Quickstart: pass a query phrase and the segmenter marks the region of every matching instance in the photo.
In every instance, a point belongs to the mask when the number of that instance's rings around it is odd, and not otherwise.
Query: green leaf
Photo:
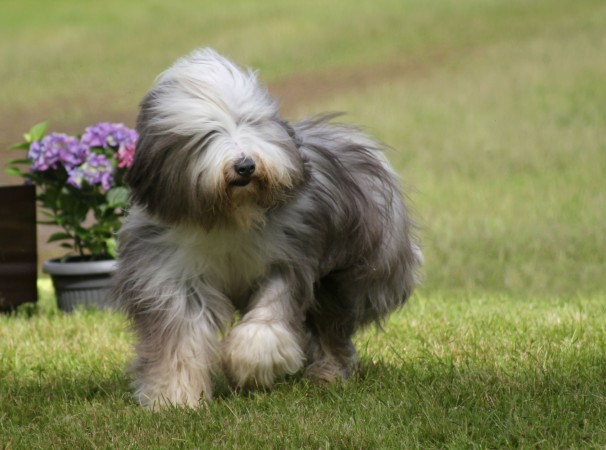
[[[46,210],[42,210],[41,213],[43,215],[54,220],[58,219],[57,218],[56,214],[55,214],[51,212]]]
[[[109,190],[107,194],[108,207],[113,208],[125,206],[127,204],[129,192],[127,188],[123,187],[116,187]]]
[[[56,241],[68,239],[72,239],[72,235],[71,237],[68,233],[62,232],[58,232],[53,234],[48,238],[47,243],[55,242]]]
[[[33,126],[29,131],[29,132],[24,135],[25,140],[30,143],[34,141],[40,140],[44,136],[46,131],[48,127],[48,122],[42,122]]]
[[[14,150],[29,149],[31,143],[27,142],[25,142],[16,144],[10,146],[9,149]]]
[[[17,176],[22,176],[22,172],[17,168],[13,167],[9,167],[5,169],[5,171],[8,175]]]
[[[105,240],[106,247],[109,254],[111,256],[114,258],[117,258],[117,244],[115,238],[110,238]]]
[[[20,164],[28,164],[28,165],[32,163],[32,160],[28,159],[14,159],[9,161],[6,163],[11,165]]]

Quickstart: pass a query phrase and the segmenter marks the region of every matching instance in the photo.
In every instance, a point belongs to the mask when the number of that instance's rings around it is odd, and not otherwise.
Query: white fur
[[[247,320],[233,328],[223,343],[223,363],[233,382],[239,388],[254,387],[271,387],[277,377],[287,374],[294,374],[303,367],[304,354],[296,338],[285,323],[273,320],[269,322],[258,322]]]
[[[180,60],[158,77],[157,84],[167,80],[179,85],[180,89],[170,89],[170,95],[159,96],[155,108],[157,113],[151,123],[174,133],[189,136],[220,130],[230,134],[234,132],[237,126],[232,113],[236,110],[240,117],[261,120],[274,116],[277,112],[277,105],[266,92],[259,89],[256,74],[251,71],[242,71],[228,60],[210,49],[204,49],[193,53],[186,58]]]
[[[180,405],[192,407],[197,407],[201,396],[209,400],[212,398],[212,376],[216,369],[218,360],[218,345],[216,337],[204,320],[181,322],[176,331],[168,335],[161,348],[147,348],[141,343],[138,348],[139,358],[155,357],[155,363],[150,370],[144,371],[142,376],[135,382],[135,396],[143,406],[153,409],[159,409],[166,406]]]
[[[281,279],[275,279],[263,287],[254,301],[254,306],[243,318],[240,324],[233,328],[225,340],[222,349],[224,366],[237,387],[270,387],[276,377],[287,374],[294,374],[303,367],[304,356],[300,343],[302,336],[297,336],[293,331],[293,326],[289,323],[292,313],[289,308],[291,293]]]
[[[247,231],[235,228],[217,228],[207,232],[198,229],[187,227],[178,227],[171,231],[168,238],[174,246],[175,255],[179,260],[174,269],[182,271],[182,267],[187,267],[197,274],[203,273],[205,277],[205,283],[230,297],[236,299],[253,281],[265,275],[268,264],[258,233],[253,230]]]

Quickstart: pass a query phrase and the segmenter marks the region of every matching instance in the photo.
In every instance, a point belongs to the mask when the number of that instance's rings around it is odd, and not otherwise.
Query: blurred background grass
[[[563,297],[604,292],[606,267],[606,57],[606,3],[600,0],[491,0],[437,1],[404,0],[308,2],[280,1],[119,1],[24,0],[3,3],[0,18],[0,147],[6,148],[34,123],[49,119],[52,130],[76,133],[96,121],[121,121],[133,126],[139,101],[158,73],[182,55],[199,46],[211,46],[244,65],[260,69],[260,75],[281,102],[287,119],[294,119],[323,110],[348,111],[345,120],[359,122],[395,149],[388,155],[401,175],[420,225],[426,260],[424,292],[463,295],[502,293],[521,297],[540,296]],[[58,250],[40,243],[41,258],[53,256]],[[1,183],[20,182],[1,174]],[[2,158],[16,157],[15,152],[6,151]]]

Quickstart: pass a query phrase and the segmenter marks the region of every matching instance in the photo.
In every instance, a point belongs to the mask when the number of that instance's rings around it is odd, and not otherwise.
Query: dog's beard
[[[270,186],[265,178],[261,177],[254,177],[244,183],[240,180],[236,180],[228,181],[226,185],[225,202],[223,206],[222,217],[226,224],[245,230],[249,229],[256,225],[263,225],[265,222],[265,213],[270,207],[278,201],[280,189]]]

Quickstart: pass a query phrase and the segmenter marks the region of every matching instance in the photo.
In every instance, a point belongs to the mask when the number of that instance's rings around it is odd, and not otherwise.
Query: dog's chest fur
[[[176,236],[180,243],[179,247],[183,252],[188,264],[206,283],[224,294],[233,302],[236,307],[243,307],[257,281],[266,274],[268,266],[266,252],[260,244],[260,238],[256,231],[242,231],[235,229],[216,228],[208,232],[198,230],[194,231],[179,231]]]

